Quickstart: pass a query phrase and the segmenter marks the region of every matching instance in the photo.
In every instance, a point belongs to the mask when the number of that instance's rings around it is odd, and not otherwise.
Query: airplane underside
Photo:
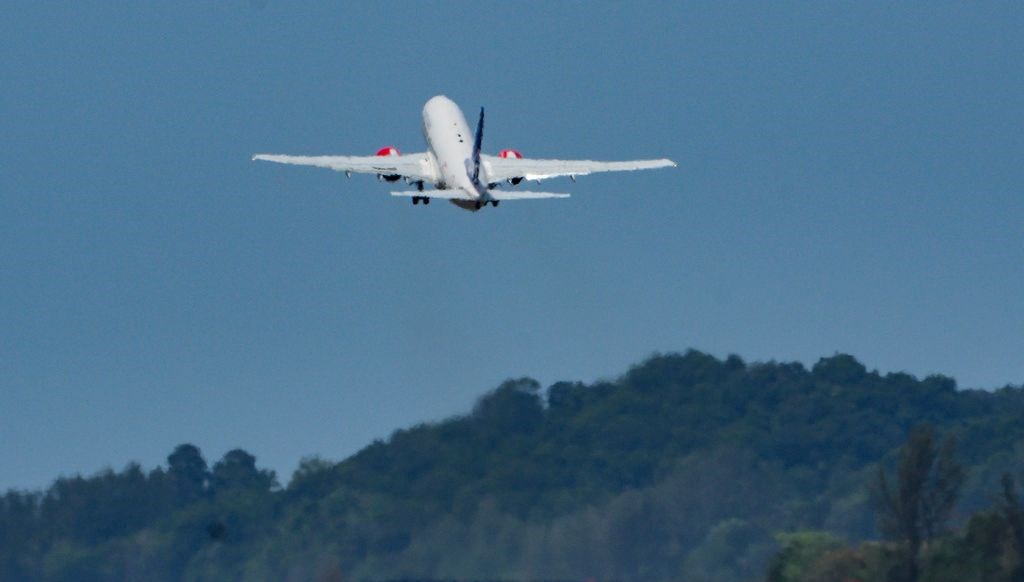
[[[468,211],[474,212],[478,211],[489,204],[495,207],[499,206],[500,200],[491,200],[487,201],[481,200],[455,199],[448,200],[458,207]],[[425,205],[429,204],[431,200],[431,196],[412,196],[412,203],[415,205],[421,204]]]

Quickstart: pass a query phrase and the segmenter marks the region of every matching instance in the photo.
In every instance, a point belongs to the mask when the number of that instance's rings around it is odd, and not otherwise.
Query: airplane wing
[[[269,154],[256,154],[252,159],[278,163],[319,167],[350,173],[365,173],[389,175],[398,175],[416,181],[436,182],[435,176],[427,152],[421,153],[386,156],[300,156]]]
[[[505,158],[487,155],[482,157],[488,180],[496,182],[511,178],[524,178],[529,181],[546,179],[561,176],[579,176],[598,172],[642,170],[669,167],[675,167],[676,163],[668,159],[605,162],[586,160],[568,160],[513,158]]]

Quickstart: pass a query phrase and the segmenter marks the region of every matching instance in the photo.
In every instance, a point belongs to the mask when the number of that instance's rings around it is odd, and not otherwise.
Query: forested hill
[[[723,360],[692,351],[652,357],[616,380],[591,384],[561,382],[544,389],[531,379],[510,380],[483,396],[467,415],[399,431],[339,463],[307,458],[284,487],[246,451],[236,450],[209,466],[195,446],[181,445],[169,456],[167,465],[148,472],[136,465],[87,477],[61,478],[44,492],[7,492],[0,505],[0,580],[276,580],[434,578],[496,579],[745,580],[762,578],[780,533],[806,529],[827,530],[853,541],[876,536],[868,485],[880,465],[889,466],[912,426],[928,422],[941,435],[955,434],[968,475],[957,516],[987,507],[1004,471],[1020,475],[1024,466],[1024,389],[1009,387],[994,391],[958,390],[951,377],[874,373],[846,354],[822,359],[809,370],[797,363],[746,363],[736,355]]]

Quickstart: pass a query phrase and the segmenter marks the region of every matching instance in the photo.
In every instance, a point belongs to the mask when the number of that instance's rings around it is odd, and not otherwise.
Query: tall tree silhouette
[[[1004,473],[1001,480],[1002,492],[1001,507],[1003,515],[1013,535],[1013,539],[1017,554],[1017,563],[1012,572],[1011,578],[1012,582],[1024,582],[1024,507],[1021,503],[1013,477],[1008,473]]]
[[[921,425],[912,430],[907,441],[900,449],[895,484],[891,484],[883,468],[879,470],[876,486],[876,502],[880,529],[886,536],[906,543],[903,577],[908,582],[917,582],[920,573],[919,556],[923,543],[941,533],[956,502],[965,477],[964,469],[955,458],[955,440],[949,435],[938,448],[933,428],[929,425]]]

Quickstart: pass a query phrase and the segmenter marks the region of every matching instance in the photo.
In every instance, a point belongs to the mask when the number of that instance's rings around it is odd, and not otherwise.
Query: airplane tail
[[[472,152],[472,181],[476,184],[479,180],[480,169],[481,163],[481,155],[482,139],[484,124],[484,108],[481,106],[480,114],[476,130]]]

